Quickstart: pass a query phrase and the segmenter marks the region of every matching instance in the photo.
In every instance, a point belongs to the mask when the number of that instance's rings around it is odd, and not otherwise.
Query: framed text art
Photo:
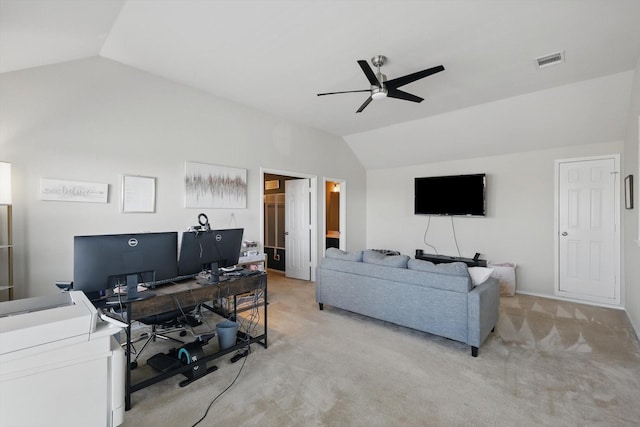
[[[247,170],[243,169],[192,162],[185,162],[185,207],[190,208],[246,208],[247,196]]]
[[[54,179],[48,179],[42,178],[40,181],[40,200],[47,201],[85,202],[92,203],[108,203],[108,184],[74,181]]]
[[[123,175],[122,180],[122,212],[143,213],[151,213],[155,212],[155,178],[142,176]]]

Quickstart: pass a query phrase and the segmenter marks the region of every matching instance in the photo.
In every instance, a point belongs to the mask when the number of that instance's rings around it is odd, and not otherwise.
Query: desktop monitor
[[[74,280],[73,289],[83,291],[92,300],[108,294],[110,290],[119,285],[127,284],[130,291],[137,288],[137,283],[147,283],[153,286],[155,282],[177,277],[177,232],[164,232],[160,233],[147,233],[104,235],[74,236]],[[135,284],[129,283],[135,280]]]
[[[237,264],[242,246],[243,228],[237,229],[228,229],[204,231],[194,231],[184,232],[182,236],[178,266],[178,275],[181,276],[195,275],[203,271],[211,268],[211,264],[216,263],[218,267],[229,267]]]

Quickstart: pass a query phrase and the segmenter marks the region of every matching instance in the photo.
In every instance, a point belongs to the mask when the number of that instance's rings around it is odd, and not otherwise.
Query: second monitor
[[[190,232],[184,232],[182,236],[178,266],[178,274],[181,276],[196,275],[202,271],[211,270],[212,277],[217,275],[217,269],[223,267],[229,267],[237,265],[242,245],[243,233],[242,227],[237,229],[228,229]]]

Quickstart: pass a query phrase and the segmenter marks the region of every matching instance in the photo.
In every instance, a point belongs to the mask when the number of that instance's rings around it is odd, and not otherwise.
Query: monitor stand
[[[126,295],[118,295],[112,296],[107,299],[106,303],[110,305],[125,304],[131,302],[137,301],[150,298],[155,296],[155,293],[148,291],[141,293],[138,292],[138,274],[130,274],[126,276]]]
[[[132,300],[137,299],[138,297],[138,289],[137,291],[138,283],[138,278],[137,274],[130,274],[132,275],[127,275],[126,280],[126,291],[127,299]]]
[[[229,279],[226,277],[221,277],[219,273],[219,262],[212,262],[210,265],[210,278],[207,279],[203,278],[198,278],[197,281],[199,284],[206,285],[211,285],[216,284]]]
[[[219,266],[218,262],[212,262],[210,266],[211,276],[210,282],[215,283],[219,282],[220,277],[219,274]]]

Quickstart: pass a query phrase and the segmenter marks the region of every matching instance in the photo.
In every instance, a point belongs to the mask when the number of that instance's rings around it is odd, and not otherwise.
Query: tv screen
[[[105,291],[123,283],[127,275],[138,274],[139,283],[145,282],[150,284],[177,276],[177,232],[164,232],[162,233],[144,233],[128,234],[81,236],[74,236],[74,280],[73,289],[84,291],[90,299],[94,299]]]
[[[485,173],[468,175],[443,176],[415,178],[415,193],[414,214],[428,215],[485,216],[485,197],[486,177]]]

